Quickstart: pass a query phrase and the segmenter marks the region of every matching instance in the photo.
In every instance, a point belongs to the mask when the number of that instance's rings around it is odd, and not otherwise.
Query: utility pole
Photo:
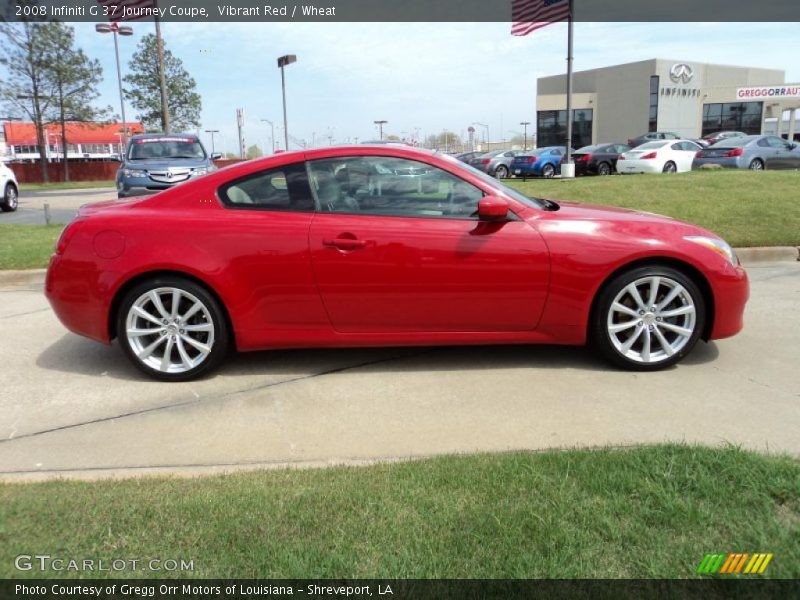
[[[277,64],[280,69],[281,73],[283,108],[284,132],[285,150],[289,151],[289,140],[287,118],[286,93],[285,82],[284,67],[297,61],[296,55],[285,55],[277,58]]]
[[[237,118],[237,122],[239,145],[239,150],[240,158],[244,159],[246,154],[245,141],[243,133],[244,121],[244,109],[239,107],[236,111]]]
[[[164,133],[170,133],[170,122],[166,81],[163,41],[160,28],[160,18],[156,9],[156,15],[154,20],[155,24],[158,65],[159,71],[161,104],[162,126]],[[154,0],[154,9],[158,8],[157,0]]]
[[[274,129],[274,125],[272,121],[267,119],[261,119],[261,122],[265,122],[269,124],[271,129],[271,138],[270,136],[271,144],[271,154],[274,154],[275,152]]]

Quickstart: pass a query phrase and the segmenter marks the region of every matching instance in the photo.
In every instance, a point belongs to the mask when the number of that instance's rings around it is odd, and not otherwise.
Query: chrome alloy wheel
[[[662,276],[650,276],[635,280],[622,289],[615,297],[608,312],[606,325],[610,340],[617,352],[629,360],[644,364],[655,364],[667,360],[683,349],[692,337],[697,325],[697,311],[691,295],[687,289],[675,280]]]
[[[160,372],[178,374],[194,369],[206,360],[211,352],[215,341],[215,330],[210,311],[201,300],[187,291],[172,287],[160,287],[148,291],[137,298],[128,311],[126,318],[125,330],[127,341],[135,356],[145,365]]]

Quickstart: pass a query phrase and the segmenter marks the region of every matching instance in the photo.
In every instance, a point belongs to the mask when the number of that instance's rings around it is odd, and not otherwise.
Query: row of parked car
[[[749,135],[739,132],[719,132],[705,136],[702,140],[682,139],[674,133],[652,132],[629,140],[627,144],[609,143],[591,145],[571,151],[576,175],[609,175],[615,172],[623,174],[644,173],[669,173],[684,172],[710,165],[726,168],[750,169],[758,171],[766,169],[800,169],[800,144],[787,141],[775,135]],[[512,176],[548,178],[560,174],[562,164],[566,158],[566,148],[562,146],[548,146],[529,151],[501,150],[485,153],[469,152],[456,157],[474,167],[500,179]]]

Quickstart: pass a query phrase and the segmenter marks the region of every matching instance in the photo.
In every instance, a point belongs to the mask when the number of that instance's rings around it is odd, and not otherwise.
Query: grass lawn
[[[22,193],[29,191],[51,191],[77,189],[104,188],[114,188],[116,183],[112,180],[104,180],[100,181],[81,181],[59,182],[53,182],[45,184],[41,183],[34,184],[30,183],[20,183],[20,189]]]
[[[582,177],[569,181],[540,179],[524,181],[517,179],[507,181],[527,195],[632,208],[670,216],[703,226],[721,236],[734,246],[800,245],[800,171],[767,171],[761,173],[727,170],[722,171],[697,171],[669,176],[661,175],[633,175],[602,177]]]
[[[19,553],[44,553],[59,557],[114,558],[181,558],[194,560],[194,577],[368,577],[449,578],[696,577],[695,570],[707,552],[774,552],[766,577],[800,578],[800,463],[793,458],[764,456],[735,449],[665,445],[640,448],[511,453],[442,458],[367,467],[267,471],[189,479],[140,479],[92,482],[55,482],[0,485],[0,578],[41,576],[35,572],[15,572],[12,559]]]
[[[65,225],[24,225],[0,224],[0,270],[8,270],[42,268],[46,267],[50,256],[54,251],[57,238]]]

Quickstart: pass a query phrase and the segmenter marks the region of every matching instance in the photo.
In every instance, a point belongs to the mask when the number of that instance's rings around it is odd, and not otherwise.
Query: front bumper
[[[714,324],[709,336],[710,340],[727,338],[737,334],[742,330],[745,307],[750,295],[749,280],[745,269],[740,266],[727,265],[723,272],[718,273],[711,279],[711,283],[714,295]]]

